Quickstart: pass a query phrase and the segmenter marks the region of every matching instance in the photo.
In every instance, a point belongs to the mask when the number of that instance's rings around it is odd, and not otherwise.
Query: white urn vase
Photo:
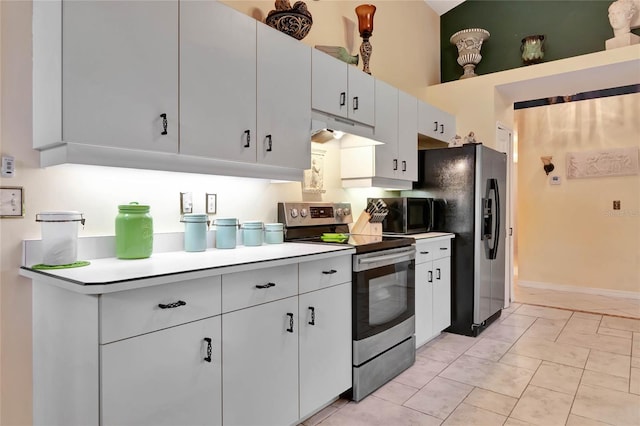
[[[457,32],[451,36],[450,41],[451,43],[456,45],[459,55],[457,61],[459,65],[463,67],[464,72],[460,79],[463,79],[477,76],[474,71],[475,67],[482,59],[480,52],[483,42],[490,37],[490,33],[484,29],[474,28],[472,29],[465,29]]]

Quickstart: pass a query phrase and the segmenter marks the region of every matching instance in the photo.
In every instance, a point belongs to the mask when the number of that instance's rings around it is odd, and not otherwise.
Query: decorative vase
[[[541,62],[544,56],[544,46],[543,44],[545,39],[545,35],[530,35],[522,39],[521,44],[522,59],[525,65],[535,64]]]
[[[371,74],[369,67],[369,62],[372,52],[372,47],[368,39],[372,36],[373,28],[373,20],[376,9],[376,6],[369,4],[364,4],[356,7],[355,11],[358,18],[359,33],[363,40],[363,41],[360,47],[360,52],[363,62],[363,71],[368,74]]]
[[[474,28],[472,29],[465,29],[457,32],[451,36],[450,41],[451,43],[456,45],[459,55],[457,59],[458,64],[463,67],[464,72],[460,79],[463,79],[477,76],[474,71],[475,67],[482,59],[480,52],[483,42],[490,37],[490,33],[484,29]]]
[[[348,51],[344,47],[338,46],[334,46],[316,45],[315,48],[324,52],[348,64],[358,65],[359,61],[359,55],[350,55]]]
[[[292,8],[288,0],[275,0],[275,9],[269,12],[265,21],[266,24],[298,40],[303,39],[309,32],[313,23],[312,16],[308,10],[306,4],[302,1],[296,1]]]

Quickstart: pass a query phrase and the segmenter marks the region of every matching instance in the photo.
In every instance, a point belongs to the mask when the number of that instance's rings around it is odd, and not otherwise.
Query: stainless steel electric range
[[[303,202],[289,203],[278,203],[278,221],[284,224],[286,241],[350,245],[357,251],[353,256],[352,289],[353,385],[350,397],[358,402],[415,363],[415,300],[415,251],[413,238],[350,234],[348,224],[352,222],[351,203]],[[323,241],[322,234],[345,233],[344,241],[338,241],[334,238],[329,241]]]

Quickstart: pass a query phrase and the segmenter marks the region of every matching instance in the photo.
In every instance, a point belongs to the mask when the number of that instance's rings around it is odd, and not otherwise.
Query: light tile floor
[[[557,425],[578,426],[601,425],[640,425],[640,320],[614,317],[555,308],[513,303],[498,320],[476,338],[444,333],[417,350],[417,362],[412,367],[359,403],[340,399],[305,421],[304,426],[318,425],[352,426],[449,425],[480,426],[503,425]]]

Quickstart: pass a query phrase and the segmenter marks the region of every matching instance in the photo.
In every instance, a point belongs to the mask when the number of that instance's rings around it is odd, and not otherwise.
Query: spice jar
[[[151,215],[149,214],[150,206],[146,205],[141,205],[136,202],[131,202],[129,205],[118,205],[119,212],[115,221],[116,253],[116,257],[120,259],[136,259],[147,258],[151,256],[153,248],[153,223]]]

